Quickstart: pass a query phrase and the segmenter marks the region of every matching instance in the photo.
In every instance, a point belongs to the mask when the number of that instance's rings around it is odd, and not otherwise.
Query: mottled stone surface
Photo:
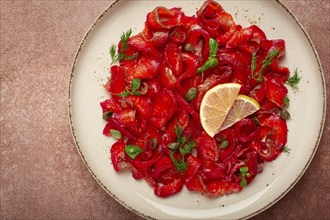
[[[70,131],[67,106],[68,82],[73,59],[82,38],[98,15],[109,5],[109,1],[6,1],[0,0],[1,67],[0,143],[1,149],[1,190],[1,194],[0,219],[140,219],[136,215],[128,211],[113,199],[95,182],[77,153]],[[330,219],[330,187],[329,183],[330,153],[330,117],[328,113],[322,140],[314,159],[305,174],[293,189],[282,199],[272,207],[255,217],[253,219]],[[329,98],[330,84],[330,59],[329,55],[330,41],[330,0],[285,1],[284,4],[291,9],[306,29],[315,45],[321,60],[327,84],[327,95]],[[329,101],[326,108],[330,109]]]

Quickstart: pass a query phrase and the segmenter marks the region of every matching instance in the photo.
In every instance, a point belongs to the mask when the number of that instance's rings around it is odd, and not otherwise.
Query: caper
[[[107,121],[112,115],[114,113],[111,111],[105,111],[107,112],[103,112],[102,118]]]
[[[226,139],[225,139],[221,141],[220,146],[219,144],[220,149],[224,149],[228,147],[229,145],[229,141]]]
[[[152,149],[156,149],[156,148],[158,144],[158,140],[156,138],[152,138]]]
[[[184,47],[184,48],[186,51],[194,53],[195,52],[195,48],[192,44],[188,43],[186,43]]]
[[[168,148],[173,151],[177,150],[179,148],[180,144],[180,143],[177,142],[173,142],[168,144]]]
[[[289,120],[291,118],[290,114],[286,109],[282,109],[280,113],[280,116],[285,120]]]
[[[187,91],[185,95],[185,99],[188,101],[190,101],[196,98],[198,94],[198,89],[194,87],[191,88]]]

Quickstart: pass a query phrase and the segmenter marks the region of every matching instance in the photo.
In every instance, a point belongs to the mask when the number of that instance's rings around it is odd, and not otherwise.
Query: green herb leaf
[[[241,177],[240,185],[241,187],[245,187],[247,185],[247,181],[246,181],[245,177],[250,177],[251,175],[252,174],[248,173],[248,167],[246,166],[242,167],[239,168]]]
[[[283,149],[283,152],[288,154],[292,153],[290,151],[292,150],[288,147],[286,145]]]
[[[242,178],[240,182],[240,186],[243,188],[243,187],[247,186],[247,182],[244,176],[242,176]]]
[[[113,129],[111,129],[110,132],[111,136],[116,139],[120,139],[121,137],[121,132],[117,130]]]
[[[197,73],[200,74],[206,70],[210,68],[213,68],[217,66],[218,64],[218,59],[214,57],[209,58],[206,62],[205,62],[203,66],[202,66],[197,69]]]
[[[219,48],[218,47],[218,43],[215,39],[211,38],[210,38],[209,42],[209,46],[210,50],[208,59],[202,66],[198,68],[197,73],[200,74],[206,70],[210,68],[213,68],[217,66],[218,64],[218,58],[217,60],[216,55],[217,53]]]
[[[125,55],[123,59],[122,60],[128,61],[134,59],[138,56],[138,52],[136,53],[132,54],[134,55],[128,56]]]
[[[182,132],[183,134],[184,128],[183,127],[179,127],[178,122],[176,122],[176,125],[174,131],[176,135],[178,143],[179,142],[181,142],[178,140],[181,140]]]
[[[119,94],[118,95],[122,97],[126,97],[131,94],[129,93],[131,92],[125,91]]]
[[[114,60],[116,60],[116,45],[113,44],[110,48],[109,51],[112,61],[113,64]]]
[[[294,71],[294,75],[289,78],[286,83],[294,89],[297,89],[298,87],[298,83],[300,82],[301,78],[298,74],[297,67]]]
[[[246,166],[238,168],[240,169],[240,173],[244,175],[245,174],[248,172],[248,167]]]
[[[278,48],[269,52],[265,58],[262,62],[262,65],[259,71],[255,74],[254,72],[257,66],[256,63],[256,56],[255,51],[253,54],[252,52],[251,67],[252,78],[258,81],[258,82],[262,82],[262,73],[264,69],[272,63],[274,58],[278,55],[280,50]],[[257,79],[255,75],[259,76],[257,77]]]
[[[252,54],[251,65],[251,72],[254,76],[254,72],[257,66],[256,61],[256,53],[255,50]]]
[[[264,69],[269,65],[271,64],[274,57],[278,55],[280,50],[278,48],[276,49],[275,49],[269,52],[264,60],[263,59],[262,65],[262,69]]]
[[[175,164],[176,169],[180,171],[181,172],[187,169],[188,167],[188,162],[187,164],[184,160],[184,157],[181,157],[179,160],[175,159],[174,154],[174,153],[172,150],[170,153],[170,157],[173,162],[174,166]]]
[[[210,37],[209,44],[210,51],[209,53],[209,57],[216,57],[216,55],[218,51],[218,43],[215,39],[211,38]]]
[[[140,87],[141,81],[139,78],[134,78],[131,83],[131,88],[133,92],[137,91]]]
[[[111,46],[109,51],[112,61],[111,65],[112,64],[115,62],[122,60],[126,58],[126,56],[124,52],[128,49],[128,40],[131,34],[132,34],[132,30],[130,28],[129,30],[123,33],[122,34],[120,38],[121,40],[121,47],[118,53],[116,55],[116,46],[114,45]]]
[[[128,145],[125,147],[125,151],[128,156],[132,159],[133,159],[138,155],[143,152],[143,148],[142,150],[139,146],[135,145]]]
[[[193,147],[197,146],[195,145],[197,144],[193,141],[191,141],[187,142],[181,149],[180,147],[180,152],[182,155],[183,156],[192,152]]]
[[[141,92],[137,91],[135,91],[131,93],[131,95],[140,96],[141,94]]]

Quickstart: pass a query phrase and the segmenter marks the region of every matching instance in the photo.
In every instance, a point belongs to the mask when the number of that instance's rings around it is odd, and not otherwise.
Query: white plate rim
[[[87,162],[83,153],[80,147],[73,124],[72,104],[71,100],[72,92],[72,84],[74,76],[74,72],[77,63],[79,59],[79,56],[89,36],[93,31],[95,27],[102,19],[105,14],[110,10],[119,2],[126,1],[124,0],[114,0],[96,19],[90,27],[82,39],[80,43],[72,63],[72,67],[70,72],[69,81],[68,97],[67,103],[70,128],[74,143],[79,154],[88,171],[90,172],[92,176],[101,187],[113,198],[120,204],[132,212],[146,219],[155,219],[150,216],[143,213],[126,204],[125,202],[121,200],[115,195],[107,188],[93,171]],[[276,2],[291,16],[298,26],[302,31],[309,43],[312,49],[317,62],[319,73],[321,77],[322,85],[322,95],[323,105],[321,123],[319,129],[317,138],[311,154],[308,160],[300,174],[296,178],[294,182],[274,200],[266,205],[262,208],[252,213],[241,218],[242,219],[247,219],[252,217],[264,211],[272,206],[285,196],[297,183],[304,174],[313,159],[318,147],[321,140],[325,122],[326,116],[326,86],[324,74],[319,56],[315,47],[310,37],[305,29],[290,9],[286,7],[284,3],[279,0],[273,0]]]

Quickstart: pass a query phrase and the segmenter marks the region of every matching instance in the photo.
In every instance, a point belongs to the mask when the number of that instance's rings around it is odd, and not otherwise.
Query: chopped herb
[[[294,71],[294,75],[289,78],[286,83],[294,89],[297,89],[298,87],[298,83],[300,82],[301,78],[298,74],[297,67]]]
[[[120,139],[121,137],[121,132],[117,130],[113,129],[111,129],[110,132],[111,136],[116,139]]]
[[[287,154],[288,154],[292,153],[290,151],[292,150],[288,147],[286,145],[283,149],[283,152]]]
[[[139,146],[135,145],[128,145],[125,147],[125,151],[128,156],[132,159],[133,159],[138,155],[143,152],[143,148],[142,150]]]

